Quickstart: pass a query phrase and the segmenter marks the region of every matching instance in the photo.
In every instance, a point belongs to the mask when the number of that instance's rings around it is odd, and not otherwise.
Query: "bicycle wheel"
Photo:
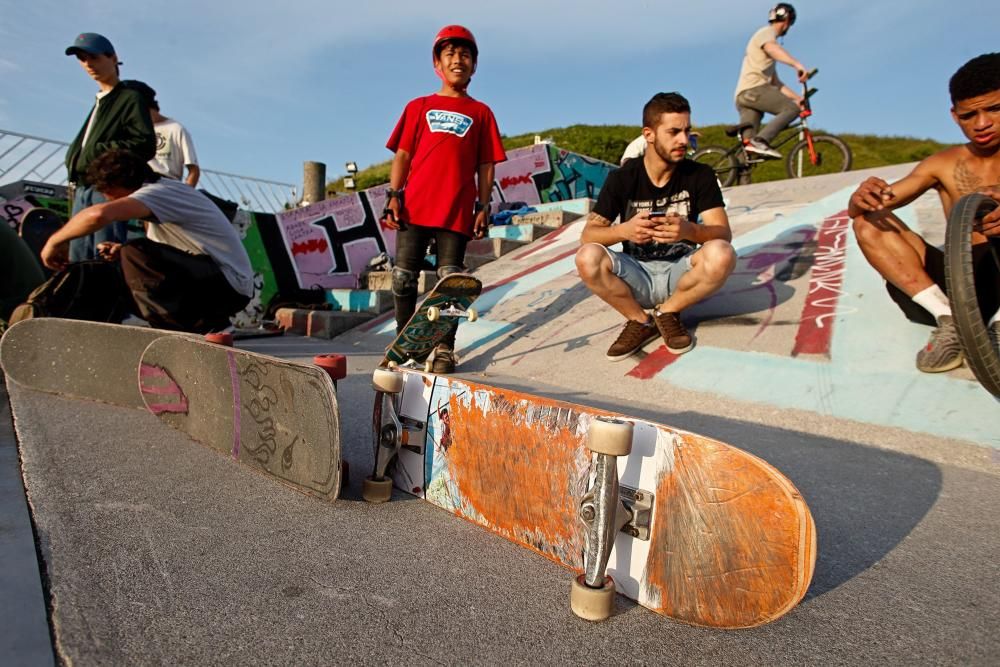
[[[991,342],[977,298],[972,253],[971,235],[974,223],[998,206],[997,202],[985,195],[976,193],[964,196],[957,201],[948,217],[945,250],[945,273],[947,290],[955,323],[966,359],[975,376],[986,390],[1000,399],[1000,355]],[[995,261],[999,261],[995,241],[993,251]]]
[[[786,170],[789,178],[798,178],[817,175],[844,172],[850,169],[852,158],[852,154],[847,144],[837,137],[826,135],[812,135],[812,143],[816,158],[814,163],[809,150],[808,139],[803,139],[796,144],[786,158]]]
[[[703,147],[694,153],[691,159],[697,162],[710,166],[715,172],[722,186],[727,188],[735,183],[738,173],[738,164],[736,158],[723,147],[710,145]]]

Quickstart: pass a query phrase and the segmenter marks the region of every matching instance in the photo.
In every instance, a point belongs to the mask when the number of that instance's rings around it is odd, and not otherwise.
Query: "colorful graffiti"
[[[537,144],[510,151],[506,162],[497,165],[494,188],[494,201],[521,201],[531,204],[554,202],[580,198],[596,198],[608,175],[617,166],[558,148],[551,144]]]
[[[395,232],[382,227],[378,220],[385,204],[387,185],[381,185],[364,191],[277,214],[283,244],[301,288],[359,288],[361,275],[371,259],[383,252],[395,255]],[[509,151],[507,160],[497,166],[493,191],[493,202],[518,201],[535,204],[596,197],[608,175],[616,166],[560,149],[552,144],[539,144]]]

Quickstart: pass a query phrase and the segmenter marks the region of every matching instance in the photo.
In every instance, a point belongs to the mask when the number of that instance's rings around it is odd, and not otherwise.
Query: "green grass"
[[[533,144],[536,135],[552,141],[560,148],[616,164],[627,144],[642,132],[639,126],[617,125],[574,125],[563,128],[555,128],[503,138],[504,147],[508,150]],[[848,144],[853,154],[853,170],[918,161],[949,146],[932,140],[907,137],[886,137],[871,135],[842,134],[838,136]],[[388,182],[391,160],[362,169],[356,176],[357,189],[360,190]],[[717,145],[729,148],[736,141],[725,136],[723,124],[696,128],[701,134],[699,146]],[[786,178],[783,162],[776,160],[759,165],[753,172],[753,182],[762,182]],[[341,176],[328,183],[328,191],[343,191]],[[785,154],[794,143],[790,142],[783,147]],[[822,129],[813,128],[814,134],[823,134]]]

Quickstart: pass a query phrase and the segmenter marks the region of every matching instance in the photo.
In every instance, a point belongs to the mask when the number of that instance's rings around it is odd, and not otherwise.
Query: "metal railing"
[[[26,180],[58,185],[68,185],[64,159],[69,143],[0,129],[0,185]],[[300,199],[296,185],[202,168],[199,186],[237,203],[246,210],[262,212],[278,212],[297,205]]]

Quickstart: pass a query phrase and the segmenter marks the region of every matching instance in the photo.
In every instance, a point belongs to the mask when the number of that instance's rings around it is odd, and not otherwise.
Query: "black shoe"
[[[454,372],[456,366],[455,355],[453,350],[443,345],[438,345],[433,352],[433,359],[431,368],[431,372],[438,374],[450,374]]]

